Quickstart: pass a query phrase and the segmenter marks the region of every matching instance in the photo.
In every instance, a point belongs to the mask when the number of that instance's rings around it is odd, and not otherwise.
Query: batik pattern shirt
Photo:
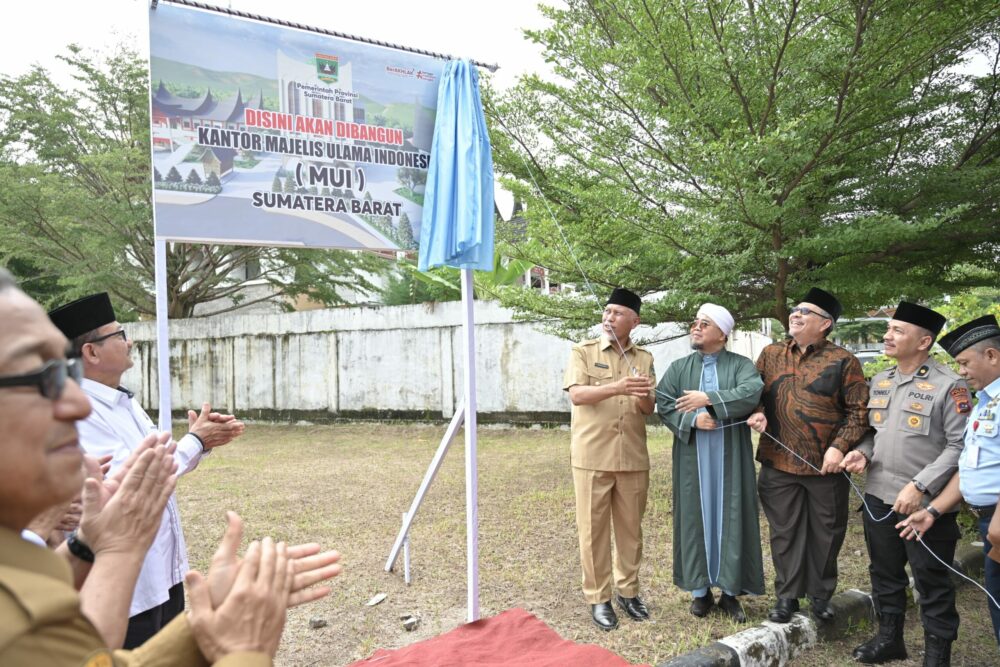
[[[756,459],[763,464],[788,473],[806,475],[819,475],[810,465],[820,469],[827,448],[834,447],[846,454],[868,431],[867,407],[869,392],[859,361],[848,351],[824,339],[801,350],[792,338],[769,345],[762,352],[756,364],[764,383],[761,405],[767,420],[766,434],[761,434]],[[788,449],[775,442],[768,434],[783,443]]]

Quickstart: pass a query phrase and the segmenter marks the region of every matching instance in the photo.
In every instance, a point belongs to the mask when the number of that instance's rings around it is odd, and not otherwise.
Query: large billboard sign
[[[164,2],[150,12],[151,135],[153,150],[156,237],[193,242],[377,249],[412,249],[419,238],[423,196],[432,142],[439,79],[444,63],[436,58]]]

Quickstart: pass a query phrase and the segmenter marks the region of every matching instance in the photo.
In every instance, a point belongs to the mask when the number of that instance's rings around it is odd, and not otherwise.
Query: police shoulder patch
[[[951,390],[950,394],[955,405],[956,412],[960,414],[965,414],[971,412],[971,402],[968,389],[964,387],[956,387]]]

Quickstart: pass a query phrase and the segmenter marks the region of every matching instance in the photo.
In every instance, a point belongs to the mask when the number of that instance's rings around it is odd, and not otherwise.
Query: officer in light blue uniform
[[[1000,326],[994,316],[988,315],[964,324],[940,339],[939,343],[959,363],[959,372],[977,394],[977,404],[972,410],[964,432],[965,445],[959,460],[959,470],[943,491],[926,509],[918,511],[899,524],[903,537],[914,538],[914,529],[922,534],[939,515],[964,498],[976,516],[986,553],[1000,554],[1000,544],[991,545],[987,535],[990,522],[996,510],[1000,491],[1000,387]],[[1000,643],[1000,586],[1000,563],[987,556],[984,571],[986,588],[995,601],[987,601],[992,621],[995,639]]]

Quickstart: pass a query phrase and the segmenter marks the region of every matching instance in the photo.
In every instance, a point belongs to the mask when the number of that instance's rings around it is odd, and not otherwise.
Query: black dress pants
[[[955,605],[955,589],[948,569],[915,540],[906,540],[900,537],[895,525],[907,517],[892,511],[892,506],[867,493],[865,499],[872,514],[879,519],[889,514],[885,520],[876,523],[865,511],[864,527],[870,562],[869,569],[875,606],[878,613],[905,614],[906,604],[906,591],[909,582],[904,567],[908,561],[918,593],[922,623],[925,631],[945,639],[954,640],[957,636],[959,618]],[[953,562],[957,541],[960,535],[955,513],[941,515],[930,530],[922,536],[923,542],[946,564]]]
[[[178,583],[169,589],[169,599],[160,605],[130,617],[123,648],[128,649],[134,649],[143,644],[165,626],[185,609],[185,601],[183,583]]]

